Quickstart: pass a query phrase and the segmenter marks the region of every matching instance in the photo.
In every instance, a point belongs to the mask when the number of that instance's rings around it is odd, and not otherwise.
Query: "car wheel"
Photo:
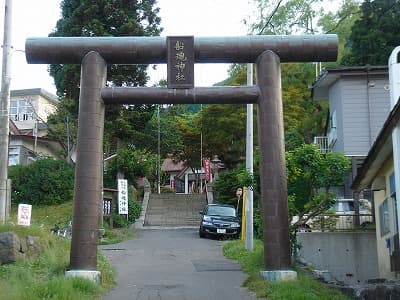
[[[205,233],[200,230],[199,231],[199,237],[201,238],[205,238],[206,237]]]

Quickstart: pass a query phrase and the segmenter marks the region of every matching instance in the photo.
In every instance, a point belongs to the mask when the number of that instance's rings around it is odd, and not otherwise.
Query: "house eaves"
[[[328,100],[329,96],[329,88],[337,81],[342,77],[349,76],[365,76],[369,74],[380,75],[388,75],[388,65],[383,65],[381,66],[363,66],[343,67],[329,68],[325,69],[311,86],[312,92],[312,96],[313,100]]]
[[[11,135],[21,135],[21,133],[17,126],[16,126],[14,122],[10,117],[9,120],[9,131]]]
[[[353,181],[351,188],[355,191],[360,191],[371,186],[372,182],[385,161],[391,156],[393,152],[392,139],[392,133],[394,128],[396,127],[400,120],[400,98],[396,104],[391,111],[382,128],[379,134],[367,155],[362,166],[358,169],[357,174]]]
[[[13,97],[24,97],[32,95],[39,95],[45,98],[54,104],[57,104],[59,101],[58,97],[55,95],[41,88],[34,88],[32,89],[11,90],[10,92],[10,96]]]
[[[19,139],[27,141],[32,141],[32,143],[34,142],[35,138],[36,138],[38,142],[48,145],[49,147],[55,151],[59,150],[60,149],[66,150],[66,146],[60,140],[51,138],[43,137],[37,137],[30,135],[23,134],[19,135],[12,135],[12,138],[17,139]]]

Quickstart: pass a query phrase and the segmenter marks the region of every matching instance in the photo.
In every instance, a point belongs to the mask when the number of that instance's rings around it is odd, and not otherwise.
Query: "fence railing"
[[[374,216],[371,214],[322,214],[308,221],[305,225],[300,228],[299,231],[358,231],[375,230]],[[357,223],[357,217],[360,220]]]
[[[330,150],[328,142],[328,137],[326,136],[315,136],[314,139],[314,144],[318,145],[320,152],[325,154],[326,153],[330,152]]]

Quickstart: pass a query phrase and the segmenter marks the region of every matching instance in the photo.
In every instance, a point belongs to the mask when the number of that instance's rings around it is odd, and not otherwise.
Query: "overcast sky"
[[[243,20],[248,20],[253,10],[253,0],[158,0],[162,22],[161,26],[165,29],[161,35],[228,36],[237,36],[246,35],[248,31],[247,26],[244,25]],[[57,21],[60,17],[60,0],[12,0],[12,44],[14,48],[11,65],[11,89],[42,88],[55,94],[54,80],[48,75],[47,65],[27,65],[23,51],[26,38],[31,37],[46,37],[54,28]],[[224,64],[204,65],[195,65],[195,86],[209,86],[226,78],[228,65]],[[151,80],[150,85],[162,78],[166,79],[166,66],[159,66],[156,72],[151,72]],[[0,27],[1,41],[3,41],[3,22],[5,0],[0,0]]]

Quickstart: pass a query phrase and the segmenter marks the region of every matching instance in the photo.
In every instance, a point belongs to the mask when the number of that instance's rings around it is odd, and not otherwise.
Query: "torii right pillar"
[[[257,80],[257,84],[260,90],[260,94],[258,104],[258,131],[260,150],[260,185],[263,228],[264,252],[264,257],[265,271],[261,271],[261,276],[270,281],[276,281],[295,280],[297,277],[297,273],[291,269],[290,244],[288,212],[287,191],[284,138],[283,111],[281,84],[281,79],[280,58],[272,51],[265,51],[258,58],[256,62]]]

